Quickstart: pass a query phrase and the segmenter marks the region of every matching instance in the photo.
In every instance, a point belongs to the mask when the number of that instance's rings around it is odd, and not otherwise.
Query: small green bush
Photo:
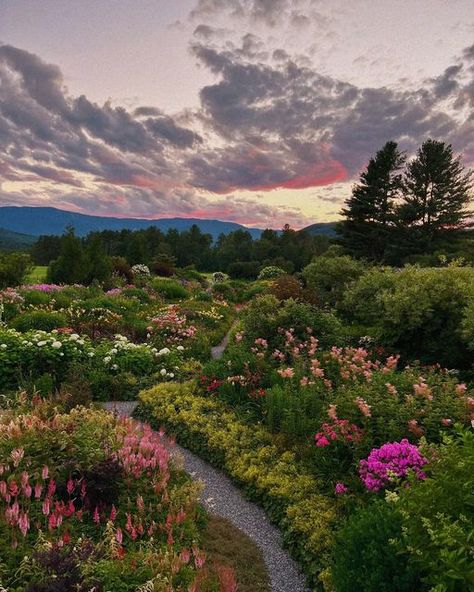
[[[55,329],[68,326],[68,320],[66,315],[62,313],[39,310],[34,310],[32,311],[25,312],[18,316],[11,322],[11,326],[15,329],[21,332],[24,332],[32,330],[41,330],[49,332]]]
[[[164,298],[171,301],[182,300],[190,297],[189,291],[182,285],[175,281],[171,280],[155,278],[150,282],[150,286]]]
[[[401,489],[397,506],[402,516],[403,529],[399,536],[401,553],[409,552],[412,561],[424,575],[425,588],[430,591],[467,592],[474,589],[474,433],[470,430],[463,430],[452,436],[445,436],[442,445],[434,450],[433,459],[425,469],[429,476],[426,480],[413,482],[410,487]]]
[[[258,280],[265,280],[274,279],[282,275],[286,274],[285,270],[279,267],[275,266],[269,266],[263,268],[260,272],[258,276]]]
[[[348,256],[337,256],[333,257],[324,255],[315,258],[309,265],[304,268],[302,274],[306,281],[309,288],[314,289],[319,300],[327,304],[333,306],[337,305],[341,300],[348,287],[364,273],[365,265],[361,262],[354,259]]]
[[[419,575],[409,562],[409,554],[398,554],[392,540],[401,535],[402,527],[401,516],[394,506],[382,500],[378,500],[365,508],[356,510],[337,534],[334,552],[334,565],[332,571],[333,582],[336,592],[353,592],[357,590],[368,592],[408,592],[421,591]]]

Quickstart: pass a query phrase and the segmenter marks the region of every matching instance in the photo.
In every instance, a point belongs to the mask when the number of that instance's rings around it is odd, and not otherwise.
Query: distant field
[[[26,283],[34,284],[41,283],[46,281],[47,271],[47,266],[35,266],[31,272],[26,279]]]

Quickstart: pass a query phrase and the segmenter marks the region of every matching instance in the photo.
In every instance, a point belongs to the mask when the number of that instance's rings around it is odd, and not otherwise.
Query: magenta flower
[[[335,484],[334,493],[337,495],[341,495],[347,493],[348,489],[343,483],[339,482]]]
[[[421,455],[417,446],[410,444],[406,438],[399,442],[387,443],[379,448],[373,449],[367,459],[360,461],[359,474],[366,488],[371,491],[379,491],[392,482],[405,477],[411,472],[420,480],[424,479],[426,476],[421,468],[429,461]]]

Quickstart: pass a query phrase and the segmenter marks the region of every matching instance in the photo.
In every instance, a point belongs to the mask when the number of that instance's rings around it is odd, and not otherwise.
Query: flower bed
[[[42,402],[27,413],[19,415],[7,413],[0,424],[0,553],[2,560],[0,581],[3,586],[16,592],[113,590],[119,592],[134,592],[139,589],[185,592],[197,590],[224,591],[221,574],[206,568],[206,555],[199,547],[202,517],[196,501],[199,487],[188,479],[173,463],[162,439],[163,435],[131,420],[120,420],[105,412],[78,407],[68,414],[57,413]],[[226,567],[226,578],[233,578]]]
[[[140,393],[142,405],[139,413],[157,425],[163,425],[178,437],[179,442],[217,466],[222,468],[241,485],[248,496],[261,504],[275,523],[282,529],[284,540],[293,555],[300,561],[313,584],[320,587],[328,566],[333,529],[338,517],[337,505],[333,500],[318,493],[320,488],[317,480],[308,473],[291,451],[282,452],[274,443],[272,437],[263,427],[246,425],[222,402],[198,395],[195,383],[189,382],[184,384],[170,383],[160,385]]]

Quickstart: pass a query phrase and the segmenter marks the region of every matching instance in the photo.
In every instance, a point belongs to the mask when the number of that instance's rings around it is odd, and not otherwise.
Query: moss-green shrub
[[[66,327],[68,324],[68,320],[66,315],[58,312],[53,312],[41,310],[34,310],[25,312],[18,316],[11,322],[11,326],[15,329],[21,332],[24,332],[32,330],[41,330],[49,332],[60,327]]]
[[[393,541],[402,533],[402,517],[395,506],[380,499],[366,507],[356,510],[337,534],[334,552],[335,562],[331,573],[336,592],[352,592],[357,589],[367,592],[410,592],[422,590],[419,573],[410,563],[408,553],[398,554]]]
[[[177,282],[172,280],[158,278],[154,278],[154,279],[150,281],[150,286],[164,298],[167,300],[171,300],[173,301],[187,299],[190,295],[190,293],[184,286]]]
[[[399,271],[387,269],[372,271],[359,279],[345,295],[343,305],[347,319],[353,322],[369,325],[382,344],[400,351],[408,359],[416,359],[428,364],[438,363],[449,368],[468,368],[472,361],[472,356],[465,345],[469,340],[470,313],[474,291],[474,267],[419,268],[411,265]]]

